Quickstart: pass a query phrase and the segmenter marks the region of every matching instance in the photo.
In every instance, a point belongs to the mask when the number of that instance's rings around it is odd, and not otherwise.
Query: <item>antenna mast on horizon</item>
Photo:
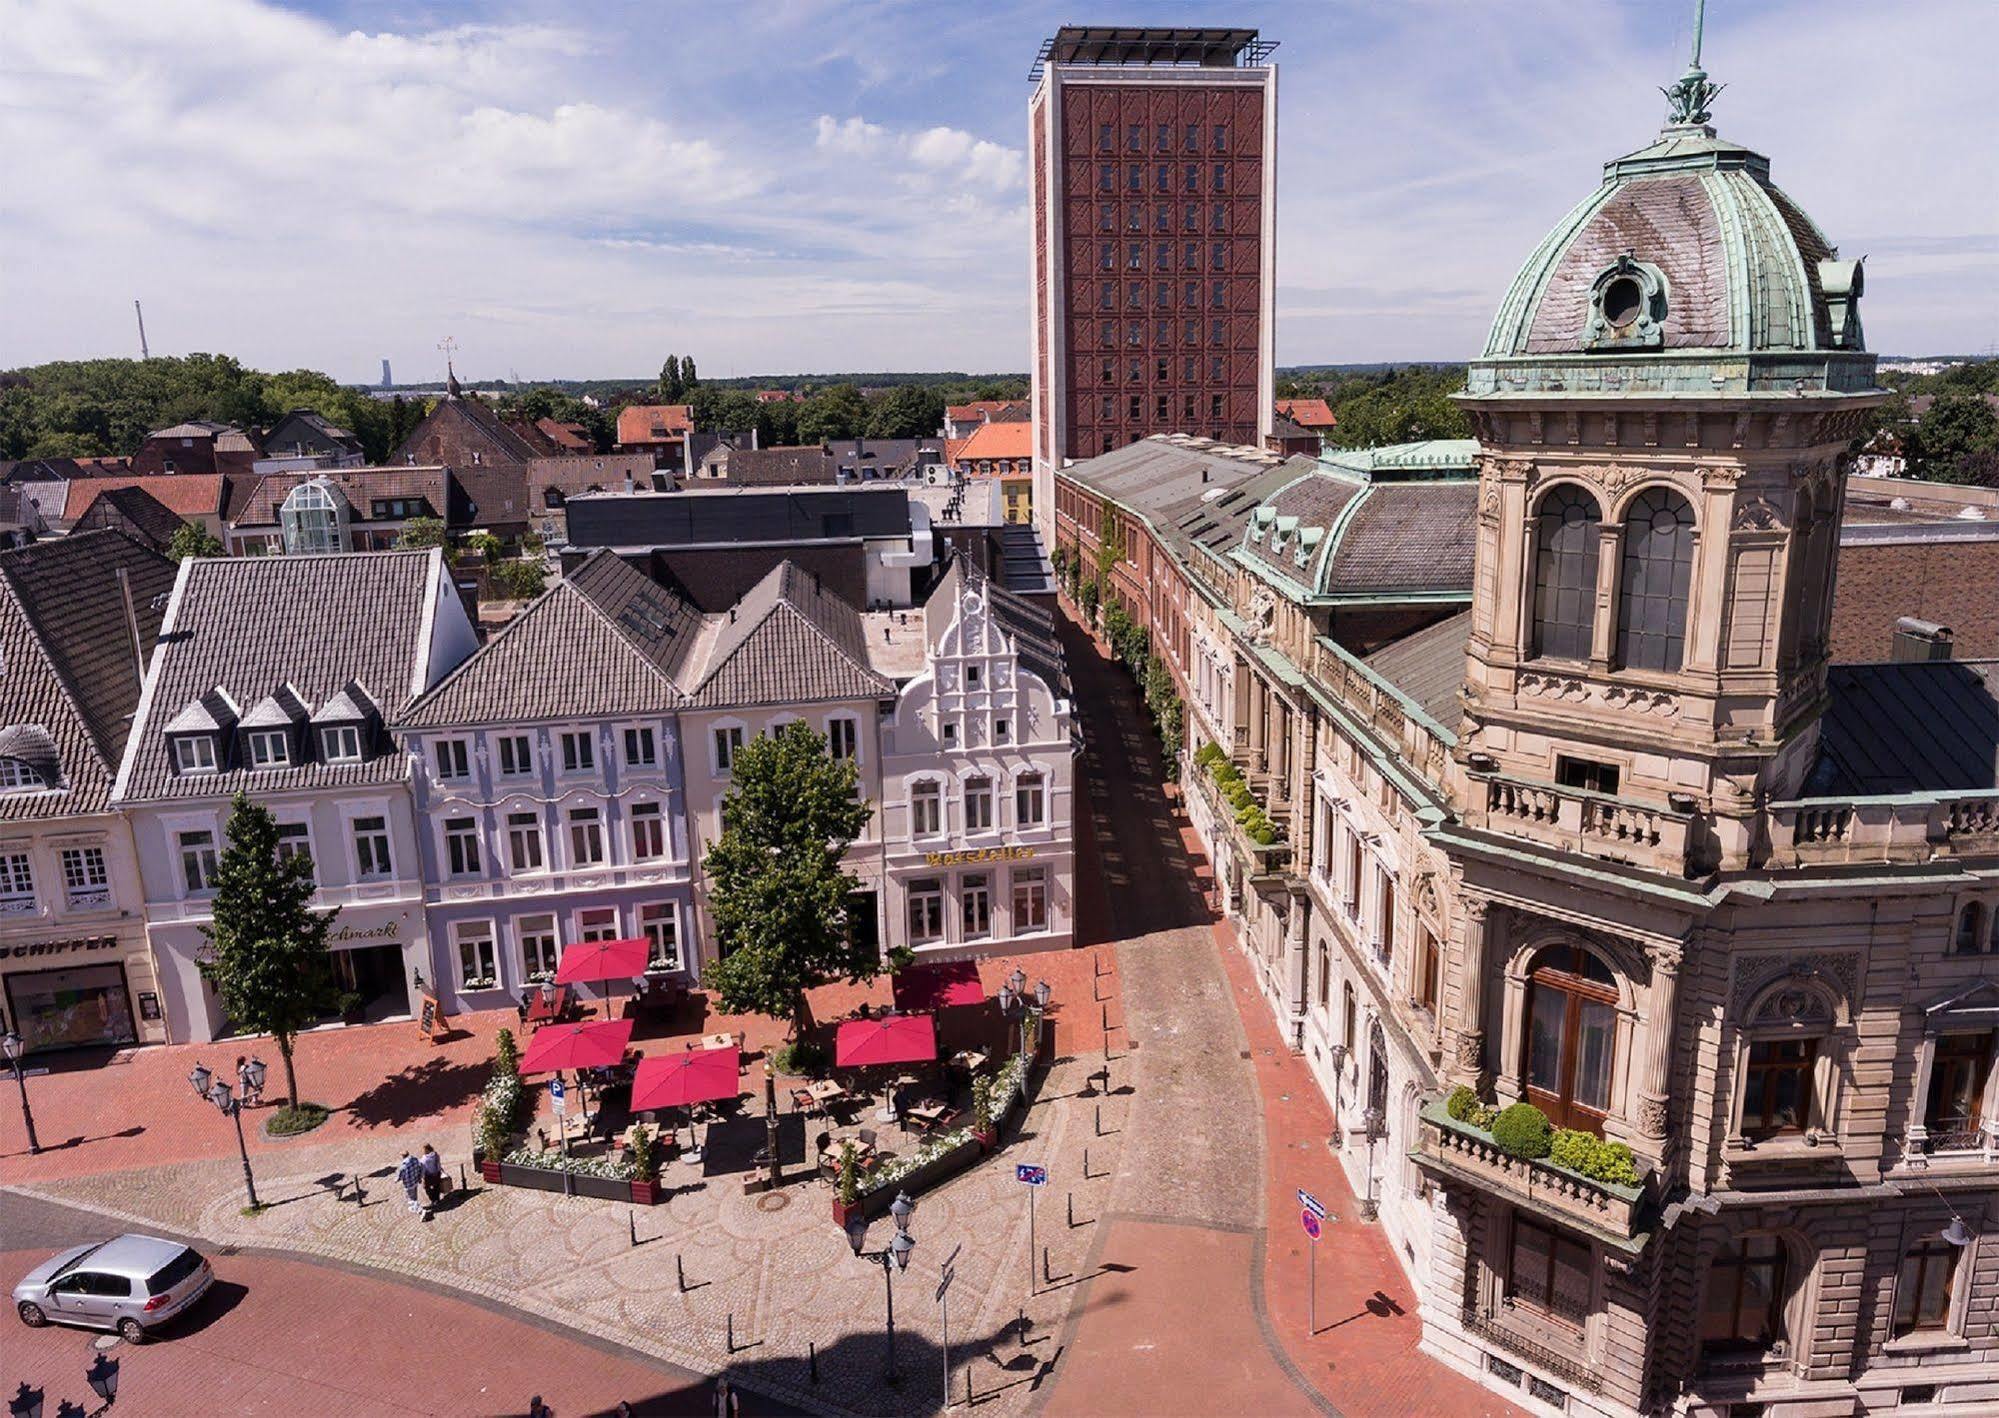
[[[149,352],[143,319],[143,313],[140,301],[135,298],[134,304],[138,327],[138,331],[141,344],[141,360],[149,359]]]

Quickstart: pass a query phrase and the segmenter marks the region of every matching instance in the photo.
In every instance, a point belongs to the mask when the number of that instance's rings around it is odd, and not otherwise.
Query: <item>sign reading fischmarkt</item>
[[[1032,846],[1007,846],[995,848],[971,849],[925,853],[925,864],[932,867],[1030,859],[1036,855],[1036,848]]]
[[[327,945],[335,947],[369,941],[393,942],[399,938],[399,921],[390,920],[372,928],[357,928],[337,918],[327,937]]]

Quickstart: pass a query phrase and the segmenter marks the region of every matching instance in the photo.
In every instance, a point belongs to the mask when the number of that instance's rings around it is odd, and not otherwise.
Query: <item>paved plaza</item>
[[[1208,909],[1207,877],[1124,676],[1071,630],[1070,661],[1090,726],[1084,780],[1096,785],[1080,876],[1092,889],[1079,908],[1086,948],[1023,962],[1055,987],[1055,1061],[1018,1133],[996,1157],[918,1199],[915,1259],[895,1284],[898,1386],[884,1384],[883,1279],[831,1223],[829,1188],[809,1179],[767,1196],[743,1194],[741,1174],[704,1176],[696,1163],[668,1162],[669,1200],[650,1209],[471,1182],[427,1222],[409,1213],[389,1174],[403,1147],[430,1139],[455,1163],[467,1155],[470,1106],[488,1070],[493,1032],[512,1016],[460,1019],[458,1036],[432,1049],[405,1025],[327,1032],[302,1041],[300,1075],[305,1094],[342,1103],[331,1125],[304,1140],[252,1142],[263,1213],[246,1218],[233,1134],[189,1094],[183,1077],[197,1049],[141,1050],[107,1067],[33,1079],[45,1142],[64,1144],[36,1159],[23,1154],[18,1118],[0,1109],[0,1179],[15,1195],[87,1208],[122,1224],[201,1239],[255,1288],[299,1285],[285,1266],[317,1261],[327,1295],[352,1306],[358,1282],[405,1291],[418,1308],[458,1297],[496,1326],[508,1315],[538,1335],[595,1345],[623,1384],[649,1374],[657,1412],[687,1411],[704,1376],[725,1373],[766,1407],[871,1415],[932,1413],[944,1402],[943,1312],[934,1296],[940,1260],[955,1255],[949,1307],[953,1402],[1001,1414],[1342,1413],[1504,1413],[1504,1404],[1419,1355],[1416,1302],[1379,1231],[1353,1220],[1354,1203],[1324,1142],[1331,1121],[1302,1064],[1283,1047],[1230,932]],[[1319,1258],[1319,1333],[1308,1334],[1293,1191],[1310,1187],[1336,1213]],[[687,1029],[744,1028],[754,1050],[778,1037],[773,1021],[702,1014]],[[416,1388],[407,1411],[489,1411],[461,1394]],[[1012,1171],[1023,1160],[1047,1166],[1030,1244],[1027,1193]],[[887,994],[886,985],[814,998],[821,1019]],[[607,1403],[599,1384],[557,1411],[596,1411]],[[370,1371],[402,1360],[359,1356]]]

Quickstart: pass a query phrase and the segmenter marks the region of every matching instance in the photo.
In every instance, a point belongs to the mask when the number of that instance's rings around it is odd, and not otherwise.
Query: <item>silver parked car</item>
[[[148,1331],[180,1314],[204,1294],[214,1279],[211,1264],[196,1251],[175,1241],[128,1233],[108,1241],[66,1249],[34,1269],[12,1291],[18,1316],[28,1327],[40,1327],[53,1321],[115,1331],[129,1343],[142,1342]]]

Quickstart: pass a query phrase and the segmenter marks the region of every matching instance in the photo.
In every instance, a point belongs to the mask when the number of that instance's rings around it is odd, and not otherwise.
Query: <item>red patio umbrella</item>
[[[966,960],[911,967],[893,976],[893,994],[897,1009],[906,1012],[927,1011],[949,1006],[981,1004],[987,997],[980,980],[976,962]]]
[[[897,1014],[878,1018],[851,1020],[840,1025],[836,1037],[836,1065],[842,1067],[861,1067],[925,1061],[936,1058],[935,1018],[928,1014]]]
[[[569,984],[639,978],[644,974],[649,958],[649,942],[645,937],[614,940],[580,942],[569,945],[563,950],[556,978],[558,983]]]
[[[640,1061],[633,1080],[630,1107],[633,1112],[682,1107],[739,1096],[740,1051],[735,1048],[707,1050],[694,1050],[670,1055],[645,1057]]]
[[[629,1044],[633,1030],[633,1020],[620,1019],[590,1021],[574,1024],[546,1024],[536,1032],[520,1062],[520,1072],[527,1074],[612,1066],[621,1060]]]

